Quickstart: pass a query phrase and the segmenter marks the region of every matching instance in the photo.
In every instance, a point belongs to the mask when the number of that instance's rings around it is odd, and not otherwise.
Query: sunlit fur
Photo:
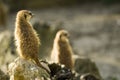
[[[17,13],[17,14],[15,26],[15,37],[16,43],[18,54],[19,54],[21,58],[23,58],[27,60],[31,60],[35,62],[38,66],[44,69],[49,73],[50,71],[48,68],[42,65],[41,64],[38,58],[39,49],[40,41],[40,40],[37,33],[36,32],[33,28],[29,21],[31,20],[29,19],[31,19],[33,15],[30,11],[26,10],[22,10]]]
[[[58,63],[63,64],[68,68],[73,69],[73,61],[72,56],[73,52],[71,46],[69,42],[68,36],[69,36],[68,32],[65,30],[62,30],[58,31],[54,40],[53,49],[51,54],[51,58],[54,62]]]
[[[17,13],[17,14],[15,26],[15,37],[17,48],[17,50],[19,54],[22,58],[29,59],[31,59],[31,57],[35,58],[38,54],[40,41],[39,40],[38,36],[36,32],[31,25],[30,22],[29,22],[32,16],[33,15],[30,15],[31,12],[26,10],[22,10]]]

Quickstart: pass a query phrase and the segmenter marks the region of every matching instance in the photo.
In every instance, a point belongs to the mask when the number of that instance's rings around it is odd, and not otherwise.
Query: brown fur
[[[40,41],[38,36],[36,32],[33,28],[31,24],[30,25],[29,21],[32,17],[32,13],[30,11],[26,10],[22,10],[17,13],[17,14],[15,26],[15,37],[17,48],[17,50],[20,56],[21,57],[28,60],[30,59],[34,61],[35,61],[36,64],[41,67],[44,68],[39,61],[38,56]]]
[[[68,39],[67,36],[68,38],[68,32],[64,30],[59,30],[61,31],[58,31],[54,40],[54,43],[52,52],[51,56],[52,60],[53,60],[58,63],[63,64],[68,68],[71,69],[73,68],[73,61],[72,56],[73,52]]]

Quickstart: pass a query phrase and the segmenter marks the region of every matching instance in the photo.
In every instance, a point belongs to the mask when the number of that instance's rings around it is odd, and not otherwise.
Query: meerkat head
[[[30,19],[33,17],[34,14],[31,13],[31,11],[28,11],[28,10],[21,10],[17,13],[17,19],[20,20],[22,19],[22,20],[30,21]],[[19,19],[18,18],[19,18]]]
[[[69,33],[65,30],[61,30],[57,32],[56,37],[57,38],[59,38],[57,39],[64,42],[68,41]]]

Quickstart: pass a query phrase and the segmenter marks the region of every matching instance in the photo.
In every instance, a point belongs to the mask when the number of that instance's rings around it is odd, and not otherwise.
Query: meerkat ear
[[[26,20],[27,15],[25,13],[24,16]]]
[[[62,35],[60,35],[59,37],[61,40]]]

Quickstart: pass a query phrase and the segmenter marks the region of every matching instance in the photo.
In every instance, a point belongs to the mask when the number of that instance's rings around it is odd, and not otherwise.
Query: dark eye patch
[[[64,36],[67,36],[67,33],[64,33]]]
[[[32,15],[31,11],[29,14],[30,15]]]
[[[25,13],[24,16],[26,20],[27,15]]]

